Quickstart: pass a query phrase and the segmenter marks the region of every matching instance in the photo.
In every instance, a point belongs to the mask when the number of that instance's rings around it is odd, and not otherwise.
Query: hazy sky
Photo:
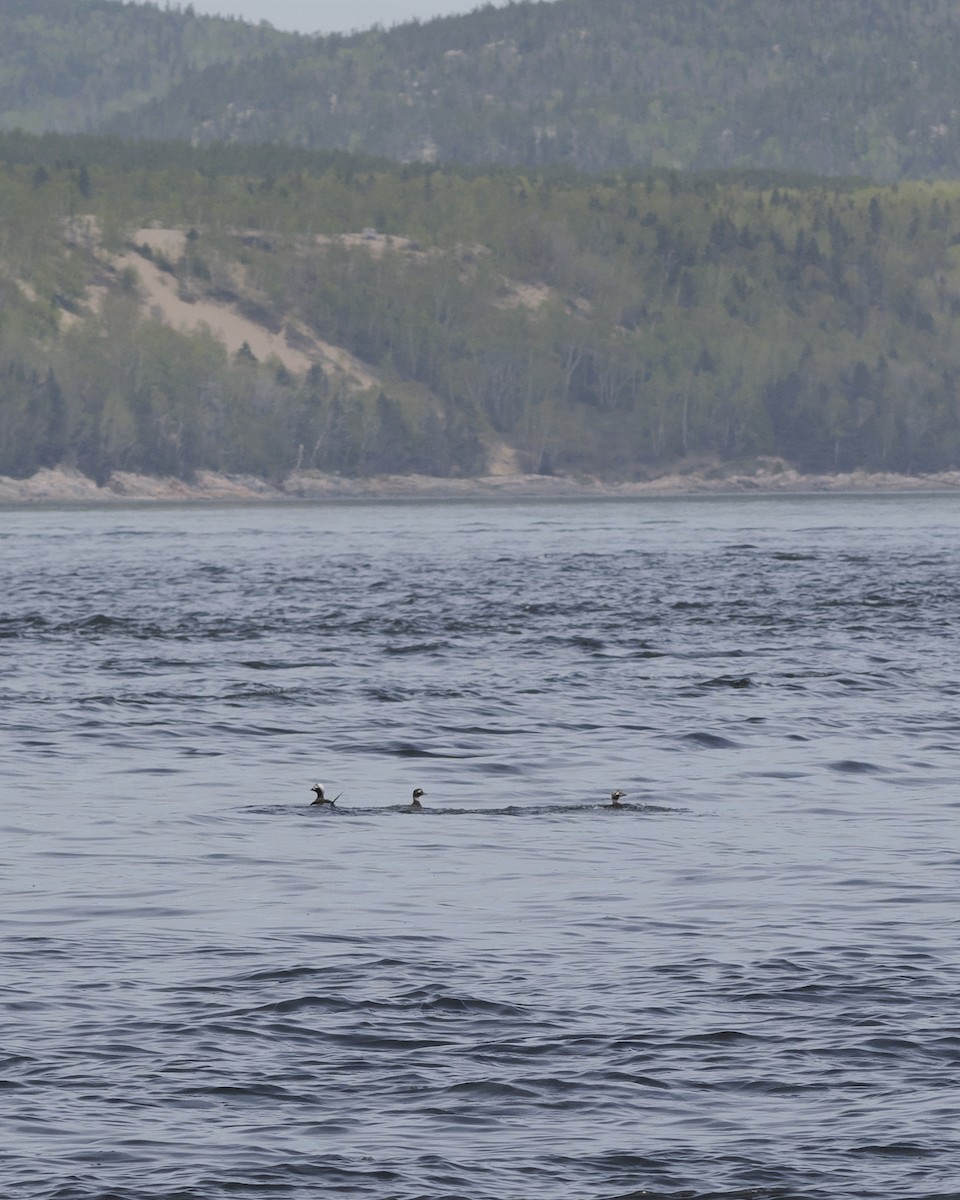
[[[483,5],[484,0],[192,0],[196,12],[209,15],[233,16],[256,22],[267,19],[275,28],[310,33],[365,29],[377,23],[387,26],[417,18],[423,20],[438,16],[468,12]],[[490,0],[498,7],[508,0]],[[171,7],[187,7],[185,1]]]

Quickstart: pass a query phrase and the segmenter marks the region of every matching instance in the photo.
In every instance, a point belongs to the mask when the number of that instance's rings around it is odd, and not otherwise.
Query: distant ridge
[[[258,56],[297,45],[297,36],[229,18],[198,16],[189,4],[182,8],[108,0],[0,0],[0,128],[31,131],[93,132],[103,129],[116,114],[134,110],[150,100],[165,97],[189,75],[215,64],[230,68]]]
[[[726,168],[795,170],[824,175],[864,175],[879,180],[960,176],[960,4],[955,0],[558,0],[520,3],[346,36],[305,37],[179,10],[101,0],[0,0],[0,128],[113,131],[129,137],[214,141],[283,142],[303,147],[336,148],[407,162],[499,163],[530,168],[564,163],[595,172],[631,167],[691,170]]]
[[[753,463],[778,462],[777,474],[942,476],[960,467],[960,163],[956,151],[960,0],[894,4],[891,0],[561,0],[527,3],[345,37],[307,38],[177,9],[95,0],[0,0],[0,474],[20,481],[60,466],[106,487],[110,479],[225,477],[269,481],[429,476],[437,479],[574,477],[639,487],[668,475],[752,481]]]

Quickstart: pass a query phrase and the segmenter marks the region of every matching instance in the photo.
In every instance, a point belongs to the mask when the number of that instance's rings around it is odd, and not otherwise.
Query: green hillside
[[[0,0],[0,129],[87,131],[99,128],[114,115],[166,94],[189,74],[217,64],[229,67],[297,43],[296,37],[235,20],[198,17],[190,5],[183,10],[108,0]]]
[[[589,171],[617,169],[792,169],[824,175],[864,175],[878,180],[960,176],[960,0],[558,0],[521,3],[346,37],[307,38],[170,8],[105,0],[0,0],[0,128],[100,132],[207,143],[228,140],[339,149],[406,161],[500,163],[529,168],[563,164]]]
[[[743,176],[616,175],[398,168],[335,155],[295,155],[266,148],[270,170],[252,173],[255,148],[129,147],[115,140],[0,138],[0,205],[0,473],[20,475],[64,459],[101,479],[114,469],[188,475],[202,467],[280,477],[297,466],[358,475],[394,471],[472,475],[497,459],[521,470],[637,477],[680,459],[728,462],[776,454],[806,469],[936,470],[960,463],[960,183],[875,186]]]
[[[527,167],[568,164],[590,171],[631,167],[693,170],[725,168],[796,169],[824,175],[862,174],[879,180],[960,176],[960,3],[956,0],[555,0],[551,3],[520,3],[349,38],[303,39],[285,55],[190,73],[162,98],[116,118],[109,127],[126,135],[209,140],[275,141],[364,152],[404,161],[497,162]]]

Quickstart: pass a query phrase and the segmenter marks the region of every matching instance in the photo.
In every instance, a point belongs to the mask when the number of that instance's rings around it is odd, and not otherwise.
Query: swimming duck
[[[620,808],[624,807],[621,802],[622,797],[626,796],[626,793],[618,789],[611,792],[611,804],[606,807],[616,808]]]
[[[413,791],[412,796],[411,811],[419,811],[423,809],[420,798],[426,794],[423,789],[418,787]]]
[[[316,796],[315,800],[311,802],[311,806],[320,805],[334,805],[339,796],[331,799],[326,797],[323,786],[316,783],[310,790],[314,792]]]

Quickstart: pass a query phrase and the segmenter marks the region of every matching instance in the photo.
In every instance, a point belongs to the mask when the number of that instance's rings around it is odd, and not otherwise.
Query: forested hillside
[[[960,463],[960,183],[875,186],[743,176],[618,175],[400,168],[334,155],[263,151],[268,170],[252,173],[255,148],[128,147],[115,140],[0,138],[0,473],[20,475],[65,459],[100,479],[116,468],[182,475],[204,467],[279,477],[298,466],[354,474],[415,470],[438,475],[482,473],[494,460],[525,470],[636,477],[680,458],[732,461],[777,454],[806,469],[935,470]]]
[[[0,0],[0,123],[30,129],[106,129],[126,136],[208,142],[235,139],[364,152],[396,160],[510,164],[524,168],[568,163],[583,170],[745,168],[801,170],[826,175],[860,174],[879,180],[960,176],[960,0],[558,0],[522,3],[347,37],[303,38],[146,6],[94,0]]]
[[[0,129],[93,131],[114,115],[164,95],[189,73],[217,64],[231,66],[296,43],[295,37],[239,21],[198,17],[190,6],[183,10],[109,0],[0,0]]]

